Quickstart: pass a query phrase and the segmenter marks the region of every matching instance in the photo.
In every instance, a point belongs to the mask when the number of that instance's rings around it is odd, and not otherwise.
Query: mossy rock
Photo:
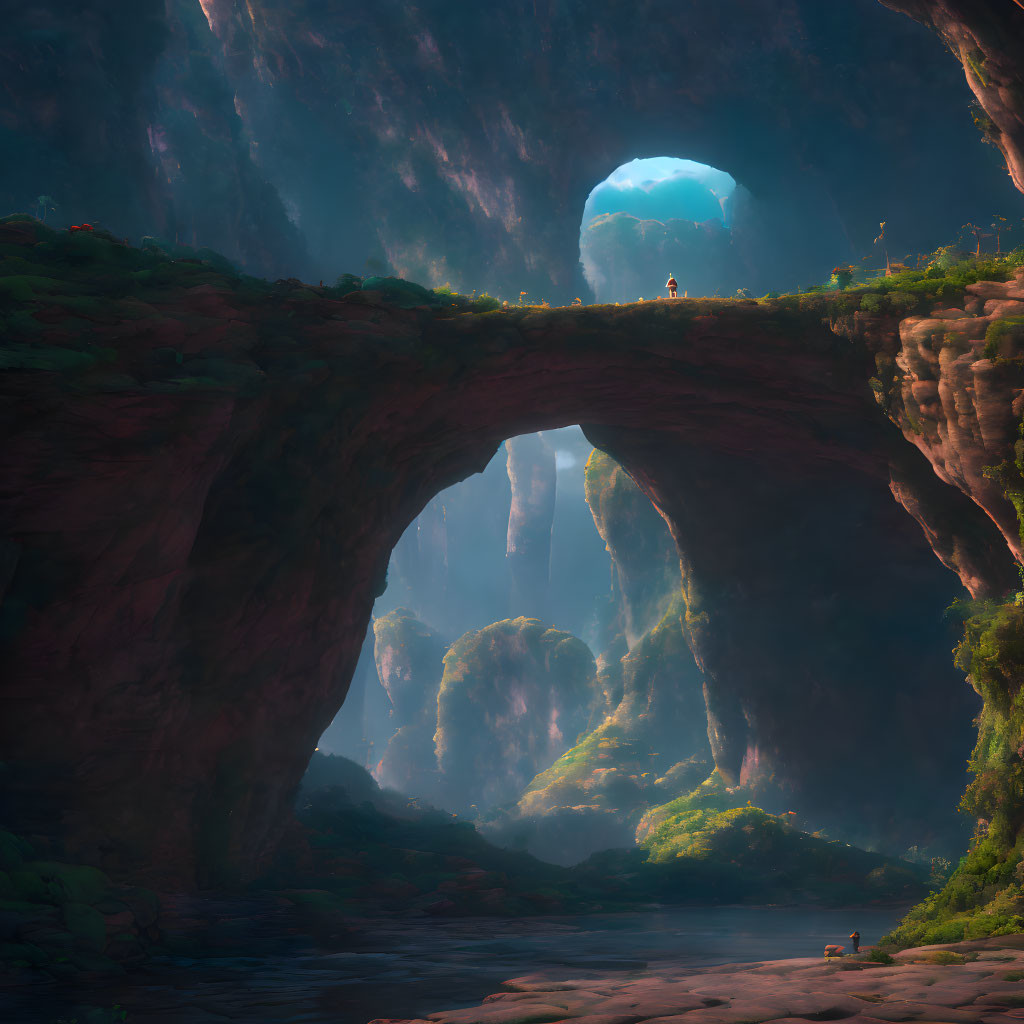
[[[420,306],[437,306],[443,301],[435,292],[412,282],[393,277],[367,277],[362,282],[362,291],[372,291],[380,293],[388,302],[401,308],[412,308]]]
[[[118,894],[127,904],[140,928],[149,928],[156,925],[158,921],[161,907],[158,895],[153,891],[140,887],[133,887],[120,890]]]
[[[13,900],[31,903],[55,903],[54,895],[46,881],[38,871],[27,865],[9,872],[9,878],[13,888]]]
[[[0,869],[7,871],[19,867],[26,862],[33,859],[34,852],[31,844],[26,840],[9,832],[0,830]]]
[[[0,962],[12,965],[40,966],[50,961],[50,956],[37,946],[29,943],[18,943],[2,942],[0,946]]]
[[[0,899],[0,914],[9,914],[28,919],[44,919],[50,917],[56,919],[58,915],[58,909],[51,904],[32,902],[21,899]]]
[[[455,642],[445,656],[443,674],[437,698],[435,745],[437,764],[446,785],[459,803],[491,806],[515,800],[536,773],[554,762],[586,727],[592,711],[601,701],[593,655],[583,642],[569,633],[545,626],[539,620],[522,617],[501,621],[468,633]]]
[[[79,949],[68,950],[67,959],[78,971],[101,974],[124,974],[124,968],[114,960],[100,952],[90,949]]]
[[[102,954],[107,942],[105,919],[100,912],[87,904],[69,901],[63,908],[63,919],[65,926],[80,946]]]
[[[31,244],[36,244],[49,241],[57,237],[58,232],[33,216],[22,214],[13,214],[0,219],[0,228],[5,236],[23,240]]]
[[[108,877],[101,871],[93,867],[82,865],[72,865],[56,862],[34,862],[29,866],[44,879],[59,903],[76,902],[94,904],[99,902],[109,895],[112,885]]]
[[[38,293],[52,293],[62,286],[62,282],[51,277],[26,275],[12,275],[0,277],[0,302],[28,302],[38,297]]]
[[[146,955],[146,948],[139,938],[131,932],[122,931],[114,934],[107,939],[104,949],[104,955],[118,964],[137,963],[145,959]]]
[[[52,346],[9,344],[0,349],[0,370],[36,370],[56,372],[75,372],[89,369],[97,363],[97,355],[72,349]]]
[[[920,959],[926,963],[938,965],[961,965],[966,963],[966,958],[961,954],[948,950],[936,950],[924,954]]]

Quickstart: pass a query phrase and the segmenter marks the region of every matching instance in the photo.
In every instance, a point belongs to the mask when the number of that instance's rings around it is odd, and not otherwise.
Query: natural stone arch
[[[866,383],[872,369],[871,339],[834,334],[821,305],[685,302],[440,317],[430,309],[395,309],[370,292],[342,299],[288,284],[251,294],[238,284],[166,292],[151,318],[103,336],[131,377],[86,376],[71,387],[60,372],[6,376],[16,416],[0,464],[19,499],[6,507],[8,632],[2,741],[13,771],[10,815],[46,832],[58,823],[73,850],[116,867],[170,882],[207,884],[252,876],[269,857],[287,821],[290,798],[317,738],[340,706],[392,548],[405,527],[438,490],[482,468],[506,436],[578,422],[629,469],[684,539],[687,496],[677,462],[691,479],[700,459],[717,474],[730,465],[766,481],[845,478],[888,502],[889,467],[897,466],[926,511],[946,514],[942,538],[958,530],[954,567],[997,590],[1009,566],[1001,540],[965,497],[941,483],[880,412]],[[721,693],[722,736],[745,742],[728,724],[739,705]],[[171,335],[189,356],[182,371],[161,359]],[[724,744],[721,763],[741,771],[744,757]],[[714,658],[717,640],[709,633],[703,659]],[[872,328],[891,343],[894,322]]]

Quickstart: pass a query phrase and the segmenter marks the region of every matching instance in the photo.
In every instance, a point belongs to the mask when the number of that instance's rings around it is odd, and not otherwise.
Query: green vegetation
[[[620,620],[614,630],[627,636],[632,643],[662,618],[680,587],[679,555],[662,518],[627,472],[609,455],[595,448],[587,460],[584,477],[586,500],[598,532],[612,557],[621,595]]]
[[[735,859],[749,854],[769,851],[778,846],[783,838],[794,831],[779,818],[753,806],[718,811],[709,809],[695,809],[670,815],[640,844],[649,851],[651,860],[658,864],[682,857]]]
[[[989,83],[985,68],[985,55],[979,48],[961,48],[960,54],[963,64],[967,67],[982,86],[987,87]]]
[[[728,787],[717,768],[696,789],[665,804],[647,811],[637,827],[637,841],[652,851],[669,848],[676,833],[689,833],[694,825],[699,827],[721,813],[749,805],[751,793],[743,787]],[[687,839],[678,840],[685,844]]]
[[[890,965],[894,964],[896,961],[887,951],[879,947],[876,947],[868,951],[866,955],[859,959],[869,962]]]
[[[436,703],[437,713],[434,740],[437,762],[455,806],[490,806],[515,800],[538,770],[559,755],[590,723],[593,712],[602,701],[596,682],[596,667],[589,647],[571,634],[543,625],[539,620],[520,617],[495,623],[460,637],[443,657],[444,668]]]
[[[928,952],[921,958],[924,962],[942,966],[961,965],[967,962],[967,958],[963,955],[949,950],[936,950]]]
[[[9,968],[32,968],[59,978],[71,978],[79,971],[119,972],[122,963],[136,961],[145,956],[147,939],[154,938],[158,911],[158,897],[144,889],[118,886],[96,868],[42,858],[28,841],[11,833],[0,831],[0,913],[18,921],[8,939],[0,943],[0,964]]]
[[[394,910],[446,915],[506,915],[634,909],[653,903],[677,904],[756,903],[795,901],[845,905],[917,897],[923,888],[913,871],[876,855],[798,834],[774,850],[743,829],[752,809],[742,808],[730,841],[738,856],[684,856],[661,862],[649,859],[648,851],[642,848],[607,850],[570,869],[544,863],[522,852],[492,846],[468,823],[408,801],[396,808],[397,795],[377,791],[366,772],[351,765],[340,773],[328,766],[340,782],[314,792],[306,788],[297,815],[307,830],[308,846],[283,851],[273,871],[257,883],[258,889],[274,888],[326,927],[335,927],[339,915]]]
[[[469,296],[453,291],[450,286],[446,285],[433,289],[434,293],[447,305],[454,307],[460,312],[469,312],[484,313],[494,311],[502,308],[502,302],[485,292],[477,296],[475,292]]]
[[[646,810],[681,792],[689,792],[710,770],[711,755],[706,736],[706,714],[700,676],[685,638],[681,597],[677,594],[656,626],[645,634],[631,651],[598,678],[610,710],[601,723],[529,783],[517,807],[522,815],[540,815],[586,809],[607,814],[632,830]]]
[[[906,864],[881,857],[838,842],[830,842],[800,831],[783,815],[772,815],[751,804],[735,806],[745,796],[742,788],[728,789],[717,771],[693,792],[645,814],[637,830],[637,838],[651,865],[684,869],[697,863],[730,867],[766,899],[784,892],[800,893],[802,899],[836,904],[862,902],[868,894],[875,900],[899,900],[920,895],[923,873]]]
[[[1005,282],[1024,262],[1024,247],[1002,256],[959,256],[952,247],[945,247],[936,251],[925,269],[906,269],[885,277],[879,277],[846,286],[846,293],[878,297],[870,303],[867,311],[888,312],[904,315],[927,304],[957,300],[961,301],[967,285],[983,280]]]
[[[1012,316],[995,320],[987,327],[985,337],[986,344],[983,353],[984,357],[993,360],[1001,359],[1005,347],[1002,343],[1004,339],[1008,338],[1018,343],[1024,336],[1024,316]],[[1012,350],[1017,350],[1015,345]]]
[[[955,659],[985,703],[978,718],[978,740],[968,766],[973,777],[961,802],[961,809],[980,822],[971,848],[942,889],[913,909],[888,939],[902,946],[944,943],[1024,931],[1024,763],[1019,752],[1024,743],[1024,606],[1017,603],[977,602],[965,623],[965,635],[957,650]]]

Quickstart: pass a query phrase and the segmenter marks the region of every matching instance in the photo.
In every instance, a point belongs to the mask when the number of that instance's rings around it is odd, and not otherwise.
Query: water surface
[[[311,948],[307,937],[287,934],[286,920],[249,931],[234,930],[229,949],[213,947],[198,955],[161,957],[124,979],[89,982],[72,992],[52,984],[44,990],[0,992],[0,1007],[6,1002],[13,1020],[51,1024],[60,1019],[90,1019],[82,1007],[124,1007],[129,1024],[204,1024],[208,1021],[239,1021],[248,1024],[364,1024],[374,1018],[415,1018],[434,1011],[476,1005],[510,978],[540,971],[563,978],[606,972],[657,970],[659,965],[696,968],[724,963],[821,955],[828,943],[848,944],[847,936],[857,928],[868,945],[897,924],[907,908],[844,909],[727,907],[723,908],[662,908],[639,913],[584,915],[569,917],[378,920],[357,923],[331,948]]]

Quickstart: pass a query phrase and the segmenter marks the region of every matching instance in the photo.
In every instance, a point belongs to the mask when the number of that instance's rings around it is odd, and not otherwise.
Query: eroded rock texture
[[[516,808],[519,821],[504,824],[513,835],[517,826],[535,856],[571,864],[599,850],[631,845],[636,824],[648,807],[665,802],[697,787],[713,770],[702,679],[687,641],[678,591],[673,608],[623,658],[602,673],[606,688],[608,674],[616,674],[621,698],[597,726],[548,768],[531,781]]]
[[[698,1024],[760,1024],[829,1017],[863,1024],[897,1015],[908,1021],[955,1020],[964,1024],[1011,1020],[1018,997],[1006,979],[1016,974],[1003,970],[1024,964],[1017,935],[943,947],[931,946],[902,950],[891,965],[867,965],[845,958],[830,963],[819,956],[689,970],[632,971],[598,977],[568,978],[565,971],[550,970],[509,980],[501,992],[488,996],[481,1006],[430,1013],[428,1020],[440,1024],[505,1024],[512,1020],[551,1018],[596,1024],[628,1018],[638,1024],[649,1021]],[[394,1021],[393,1024],[428,1024],[418,1021]],[[975,954],[969,963],[963,953]]]
[[[596,527],[612,558],[620,597],[620,625],[629,646],[635,645],[639,638],[660,621],[680,587],[679,556],[664,520],[620,465],[605,453],[595,449],[588,460],[585,473],[586,498]]]
[[[817,822],[841,828],[856,821],[873,823],[857,839],[897,844],[929,832],[929,811],[911,795],[925,788],[952,801],[963,780],[962,768],[929,738],[948,731],[953,718],[964,716],[957,744],[970,744],[966,723],[975,706],[967,689],[950,687],[942,703],[934,701],[934,680],[952,677],[947,653],[955,637],[941,617],[958,588],[931,559],[917,525],[893,502],[886,482],[824,462],[786,466],[752,438],[752,453],[725,458],[703,446],[673,446],[674,460],[661,463],[647,487],[668,515],[682,556],[686,632],[704,679],[708,729],[714,761],[730,786],[742,784],[761,791],[768,807],[787,801]],[[594,430],[590,436],[628,466],[653,466],[657,437],[607,439]],[[860,780],[837,807],[832,783],[836,772]],[[901,783],[894,787],[888,767],[897,758],[904,767]],[[921,732],[909,735],[902,723],[923,715]]]
[[[436,756],[449,806],[465,809],[472,805],[481,810],[515,799],[532,777],[555,761],[588,724],[597,696],[594,660],[586,644],[569,634],[543,625],[537,620],[523,617],[496,623],[460,638],[445,656],[443,676],[437,698]]]
[[[1024,268],[1008,283],[984,282],[968,285],[960,306],[934,310],[930,316],[912,316],[899,323],[900,351],[895,362],[902,373],[898,416],[905,435],[927,456],[938,476],[971,497],[991,516],[1019,561],[1024,559],[1016,510],[1006,500],[1007,477],[992,469],[1007,460],[1019,438],[1024,401],[1017,361],[1024,348]]]

